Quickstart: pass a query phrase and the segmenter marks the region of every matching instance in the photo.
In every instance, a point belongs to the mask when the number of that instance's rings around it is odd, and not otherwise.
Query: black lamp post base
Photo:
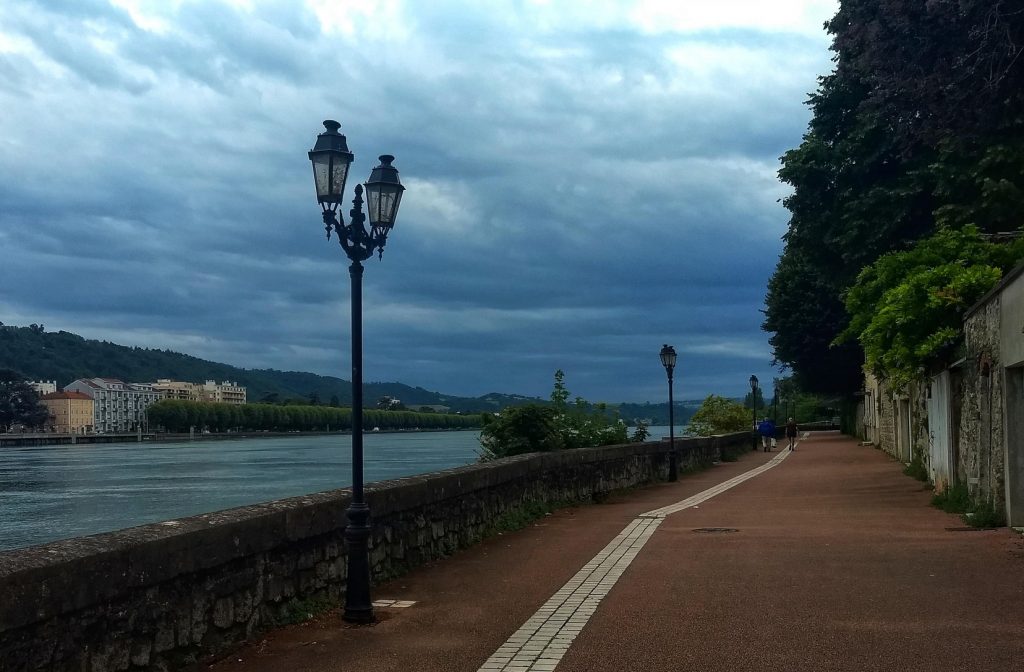
[[[370,510],[365,502],[353,502],[345,512],[349,522],[344,533],[348,555],[345,603],[343,618],[347,622],[359,624],[371,623],[375,621],[370,594],[370,575],[368,542],[370,535],[370,528],[368,524]]]

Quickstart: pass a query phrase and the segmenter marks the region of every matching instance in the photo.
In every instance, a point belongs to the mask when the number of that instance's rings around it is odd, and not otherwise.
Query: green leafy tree
[[[533,452],[547,452],[561,449],[565,447],[557,420],[557,411],[553,408],[536,404],[531,404],[523,406],[507,408],[496,418],[484,414],[485,422],[481,432],[481,457],[483,461]]]
[[[689,433],[698,436],[709,436],[747,430],[751,430],[752,420],[751,411],[743,405],[724,397],[712,394],[707,397],[692,417],[687,429]]]
[[[744,408],[751,409],[757,409],[760,414],[766,407],[766,403],[764,397],[763,388],[759,387],[756,390],[756,401],[755,398],[755,392],[750,392],[746,393],[743,403]]]
[[[626,424],[610,413],[606,404],[601,403],[592,405],[581,397],[577,397],[572,404],[567,403],[570,395],[564,381],[565,373],[559,369],[554,374],[555,381],[551,397],[552,407],[557,411],[556,422],[565,448],[576,448],[626,443],[628,439]]]
[[[482,459],[487,460],[529,452],[539,452],[625,443],[629,440],[625,423],[611,415],[605,404],[592,405],[579,396],[569,404],[570,393],[565,384],[563,371],[555,371],[555,381],[549,406],[532,404],[504,409],[497,418],[485,415],[486,421],[481,433]]]
[[[46,407],[40,403],[38,393],[25,380],[23,375],[11,369],[1,369],[0,374],[0,431],[9,431],[13,425],[23,425],[29,428],[42,428],[49,418],[49,413]]]
[[[929,363],[939,358],[959,341],[964,313],[1011,268],[1024,258],[1024,239],[1003,245],[981,238],[978,229],[969,225],[962,230],[942,230],[906,251],[887,254],[863,270],[847,296],[846,305],[851,317],[850,325],[838,338],[859,341],[865,352],[866,365],[875,372],[885,375],[898,386],[922,377]]]
[[[851,326],[843,297],[863,268],[885,253],[906,250],[942,226],[959,229],[972,224],[987,233],[1017,229],[1024,202],[1024,67],[1024,12],[1007,0],[907,2],[892,0],[844,0],[827,29],[833,36],[835,72],[819,80],[819,88],[808,101],[814,115],[801,145],[783,155],[780,178],[794,189],[783,201],[791,215],[784,252],[768,287],[764,327],[769,333],[776,361],[793,369],[808,392],[852,392],[860,383],[861,353],[855,341],[835,339]]]

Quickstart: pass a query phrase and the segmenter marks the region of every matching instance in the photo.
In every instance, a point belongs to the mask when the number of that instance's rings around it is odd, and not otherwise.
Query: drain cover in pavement
[[[705,527],[703,528],[697,528],[692,531],[702,533],[731,533],[740,531],[736,528],[716,527]]]

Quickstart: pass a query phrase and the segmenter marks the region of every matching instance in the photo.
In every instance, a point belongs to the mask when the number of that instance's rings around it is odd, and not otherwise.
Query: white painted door
[[[931,480],[937,487],[944,488],[949,484],[951,473],[951,458],[952,454],[950,436],[950,378],[948,370],[931,379],[930,385],[930,394],[927,405],[930,440],[930,448],[929,463]]]

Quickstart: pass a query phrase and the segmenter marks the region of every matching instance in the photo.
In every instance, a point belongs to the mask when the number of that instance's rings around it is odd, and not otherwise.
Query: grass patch
[[[967,486],[963,483],[958,483],[947,488],[943,492],[935,494],[932,498],[932,505],[948,513],[963,514],[970,510],[971,504]]]
[[[305,622],[333,608],[337,607],[338,603],[326,597],[312,597],[310,598],[293,600],[284,605],[276,620],[278,626],[297,624]]]
[[[524,528],[533,522],[559,509],[580,505],[581,501],[560,500],[552,502],[529,502],[517,508],[507,511],[490,522],[483,535],[483,539],[498,533],[511,532]]]

